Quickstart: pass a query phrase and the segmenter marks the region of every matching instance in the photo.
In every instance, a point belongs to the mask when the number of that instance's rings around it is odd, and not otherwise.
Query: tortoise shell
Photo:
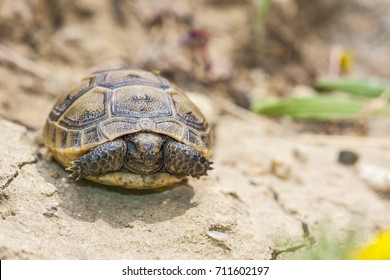
[[[207,157],[211,156],[210,128],[201,112],[182,91],[172,85],[165,79],[150,72],[134,69],[115,69],[95,72],[85,78],[72,90],[58,99],[51,112],[44,127],[43,136],[44,142],[52,152],[55,158],[65,166],[69,166],[70,162],[78,158],[93,148],[101,144],[115,139],[124,135],[144,131],[148,131],[168,136],[178,141],[193,147]]]

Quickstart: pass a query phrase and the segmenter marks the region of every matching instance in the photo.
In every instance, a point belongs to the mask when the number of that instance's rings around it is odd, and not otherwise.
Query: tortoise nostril
[[[145,146],[141,146],[140,149],[141,152],[144,153],[148,150],[147,149]]]
[[[145,153],[146,157],[153,157],[154,156],[154,152],[150,150]]]

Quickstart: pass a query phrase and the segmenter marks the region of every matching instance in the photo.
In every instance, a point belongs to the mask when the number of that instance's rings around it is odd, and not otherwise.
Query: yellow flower
[[[374,241],[359,251],[358,252],[355,258],[355,259],[362,260],[390,260],[390,230],[378,234],[378,235]]]

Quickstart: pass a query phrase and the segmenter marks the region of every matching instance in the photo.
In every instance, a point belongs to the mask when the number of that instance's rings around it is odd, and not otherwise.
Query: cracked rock
[[[265,259],[292,257],[311,245],[320,233],[318,229],[323,221],[332,226],[326,229],[342,234],[359,215],[359,234],[371,234],[375,230],[390,225],[389,210],[389,201],[372,192],[356,175],[353,170],[334,163],[334,155],[337,150],[333,147],[310,147],[272,135],[259,125],[226,116],[218,122],[216,134],[218,140],[215,149],[215,168],[205,180],[189,179],[187,184],[154,192],[143,192],[103,186],[83,180],[79,182],[67,182],[64,169],[55,162],[44,158],[35,159],[36,144],[29,141],[29,132],[24,128],[4,120],[0,121],[0,150],[8,151],[0,158],[0,179],[2,195],[0,199],[0,253],[2,258],[109,259]],[[294,180],[281,180],[272,174],[260,172],[242,172],[252,166],[266,166],[275,156],[275,151],[281,154],[289,154],[294,147],[306,154],[307,162],[294,162],[294,176],[300,176],[299,184]],[[366,159],[373,154],[372,149],[365,152],[362,148],[359,152]],[[263,142],[268,145],[250,145],[251,149],[246,148],[250,144]],[[232,134],[243,136],[231,141]],[[317,178],[321,169],[321,181]],[[256,185],[252,184],[250,179],[256,180]],[[384,154],[379,152],[375,156],[379,157]]]

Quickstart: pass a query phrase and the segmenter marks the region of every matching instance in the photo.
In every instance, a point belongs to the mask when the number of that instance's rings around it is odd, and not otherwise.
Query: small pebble
[[[226,241],[227,239],[227,234],[221,232],[215,231],[207,231],[206,233],[210,238],[220,241]]]
[[[291,168],[287,163],[280,161],[276,160],[272,160],[271,165],[271,172],[277,177],[281,179],[288,179],[288,176],[289,178],[291,172]]]
[[[367,164],[363,164],[365,165],[360,165],[358,169],[360,178],[371,188],[377,191],[387,192],[390,191],[390,170],[386,168],[378,166]]]
[[[57,190],[55,186],[53,184],[49,183],[46,184],[42,186],[41,187],[41,193],[49,197],[53,195]]]
[[[45,216],[50,218],[51,217],[57,216],[56,213],[58,212],[58,208],[55,206],[51,206],[51,207],[46,209],[46,211],[42,214]]]
[[[339,152],[338,158],[338,162],[345,165],[353,165],[358,161],[359,157],[359,156],[356,152],[347,150],[343,150]]]

